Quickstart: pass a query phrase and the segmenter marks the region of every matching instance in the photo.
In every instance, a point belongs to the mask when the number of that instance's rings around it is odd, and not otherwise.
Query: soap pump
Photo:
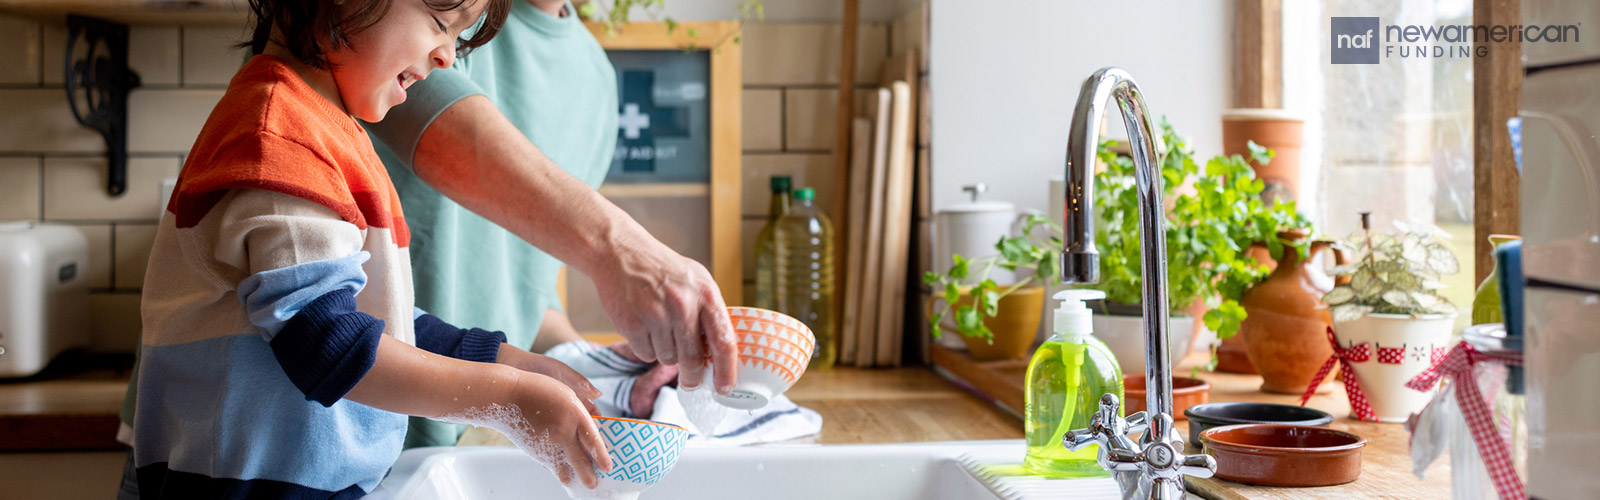
[[[1027,369],[1025,409],[1025,426],[1027,450],[1025,465],[1032,474],[1050,477],[1102,477],[1109,474],[1097,463],[1098,446],[1091,446],[1075,452],[1067,450],[1061,440],[1069,430],[1086,427],[1098,408],[1097,403],[1103,394],[1114,394],[1121,400],[1124,388],[1121,371],[1114,357],[1104,343],[1093,336],[1092,312],[1084,301],[1104,299],[1104,292],[1090,289],[1067,289],[1052,296],[1061,302],[1053,314],[1052,335],[1036,351]]]

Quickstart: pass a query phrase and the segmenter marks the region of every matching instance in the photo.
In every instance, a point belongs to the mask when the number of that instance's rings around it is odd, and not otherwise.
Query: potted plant
[[[1371,234],[1367,213],[1362,214],[1363,232],[1347,243],[1357,254],[1356,264],[1334,267],[1333,274],[1350,277],[1350,282],[1336,287],[1321,299],[1330,307],[1337,344],[1343,348],[1355,348],[1367,344],[1366,354],[1344,359],[1352,368],[1376,418],[1385,422],[1401,422],[1427,404],[1432,395],[1406,388],[1403,384],[1430,366],[1447,349],[1457,308],[1439,293],[1444,287],[1441,277],[1459,272],[1459,261],[1441,239],[1449,236],[1431,226],[1396,223],[1398,234]]]
[[[582,19],[601,24],[608,35],[615,36],[619,27],[632,22],[631,17],[634,10],[638,9],[661,21],[666,27],[669,34],[675,31],[679,23],[673,18],[662,15],[665,5],[665,0],[574,0]],[[751,19],[764,20],[764,4],[758,1],[748,0],[736,4],[740,20],[747,20]],[[699,36],[698,30],[690,28],[687,34],[691,39]]]
[[[953,265],[943,273],[930,271],[924,274],[923,281],[936,291],[926,304],[932,338],[938,340],[943,330],[953,330],[961,335],[974,359],[986,360],[1019,358],[1027,354],[1040,322],[1045,287],[1059,282],[1057,256],[1061,250],[1058,228],[1044,216],[1033,214],[1025,217],[1021,235],[1004,237],[994,244],[998,254],[972,259],[953,254]],[[997,267],[1014,272],[1019,278],[1017,282],[1002,285],[989,278],[990,272]],[[944,325],[942,320],[953,311],[954,328]],[[945,304],[935,312],[935,303],[942,298]]]
[[[1298,214],[1293,201],[1264,202],[1260,196],[1266,185],[1256,177],[1248,162],[1241,155],[1217,156],[1199,164],[1185,140],[1163,119],[1159,127],[1168,150],[1160,163],[1164,198],[1169,204],[1165,231],[1168,266],[1169,334],[1172,363],[1177,365],[1187,353],[1194,330],[1193,319],[1180,313],[1183,309],[1202,300],[1209,309],[1202,317],[1205,327],[1216,332],[1219,339],[1226,339],[1238,332],[1248,313],[1238,302],[1244,291],[1267,276],[1267,269],[1247,253],[1253,244],[1263,243],[1274,258],[1280,258],[1287,249],[1306,255],[1307,242],[1284,242],[1275,236],[1282,230],[1311,227],[1308,221]],[[1101,281],[1093,287],[1107,292],[1107,300],[1095,319],[1096,334],[1117,356],[1125,373],[1143,372],[1144,346],[1139,305],[1142,298],[1137,194],[1132,180],[1133,160],[1113,153],[1114,141],[1103,141],[1098,155],[1107,172],[1096,177],[1095,212],[1100,221],[1096,228],[1096,243],[1100,250]],[[1249,143],[1252,159],[1263,163],[1271,160],[1272,152],[1253,143]],[[1215,349],[1206,370],[1216,365]]]

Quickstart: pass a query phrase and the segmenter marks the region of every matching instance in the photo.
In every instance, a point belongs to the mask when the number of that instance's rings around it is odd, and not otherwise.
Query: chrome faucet
[[[1120,68],[1106,67],[1092,74],[1082,86],[1072,120],[1067,156],[1063,253],[1060,260],[1063,283],[1092,284],[1098,282],[1098,254],[1094,246],[1093,173],[1099,140],[1099,128],[1108,98],[1115,98],[1129,134],[1139,208],[1143,293],[1142,304],[1146,345],[1147,411],[1120,418],[1120,402],[1115,394],[1103,395],[1089,428],[1068,432],[1062,444],[1074,451],[1095,443],[1099,445],[1098,462],[1114,474],[1126,500],[1154,499],[1173,500],[1184,498],[1184,475],[1209,478],[1218,466],[1210,455],[1183,455],[1185,439],[1173,427],[1170,355],[1168,348],[1168,304],[1164,220],[1163,187],[1158,165],[1161,146],[1142,95],[1130,74]],[[1130,432],[1142,435],[1138,441],[1128,438]]]

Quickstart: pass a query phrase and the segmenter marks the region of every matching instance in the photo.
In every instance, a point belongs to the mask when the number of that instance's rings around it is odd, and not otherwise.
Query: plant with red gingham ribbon
[[[1527,498],[1523,483],[1516,473],[1507,444],[1495,427],[1494,418],[1478,387],[1476,376],[1475,364],[1480,361],[1489,361],[1520,366],[1521,360],[1483,355],[1466,342],[1459,342],[1441,360],[1405,384],[1409,388],[1424,392],[1430,391],[1444,376],[1452,377],[1455,390],[1455,397],[1500,498],[1504,500]]]
[[[1331,325],[1326,332],[1334,353],[1328,359],[1315,375],[1300,401],[1300,405],[1304,406],[1332,369],[1335,363],[1341,360],[1345,362],[1339,365],[1353,413],[1359,420],[1371,422],[1378,421],[1357,378],[1351,363],[1368,361],[1372,358],[1373,350],[1369,344],[1363,343],[1345,349],[1339,345]]]

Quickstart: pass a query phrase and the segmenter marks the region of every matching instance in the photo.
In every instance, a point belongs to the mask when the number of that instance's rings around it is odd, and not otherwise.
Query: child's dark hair
[[[349,36],[373,26],[385,15],[393,0],[250,0],[251,9],[256,22],[252,39],[248,45],[253,54],[262,54],[275,29],[283,36],[278,42],[286,47],[299,60],[317,69],[326,69],[330,66],[325,56],[328,51],[350,47]],[[439,12],[453,11],[475,1],[487,2],[483,20],[469,39],[458,40],[457,50],[460,57],[486,43],[498,33],[509,13],[511,0],[421,0],[430,8]],[[347,8],[347,13],[341,16],[340,11]]]

